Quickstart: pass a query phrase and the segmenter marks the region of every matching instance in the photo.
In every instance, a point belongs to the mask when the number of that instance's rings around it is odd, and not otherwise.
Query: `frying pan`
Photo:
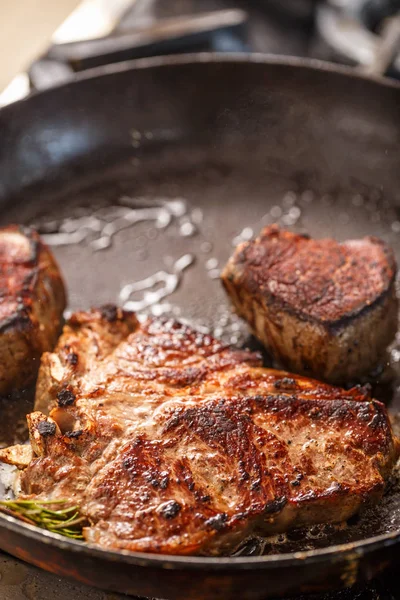
[[[272,221],[316,237],[332,236],[340,240],[374,233],[389,242],[400,260],[400,85],[384,79],[363,77],[347,69],[316,62],[255,56],[189,55],[145,60],[94,70],[65,85],[38,94],[0,110],[0,222],[34,223],[52,246],[67,281],[71,310],[115,301],[155,314],[172,313],[237,344],[253,344],[244,325],[232,314],[216,275],[236,243]],[[162,598],[234,598],[255,599],[348,586],[376,575],[400,557],[400,489],[395,477],[381,505],[339,531],[301,532],[265,544],[258,540],[248,541],[237,556],[216,558],[167,556],[105,551],[41,531],[0,514],[0,549],[59,575],[110,590]],[[400,405],[397,371],[400,352],[396,344],[385,362],[391,366],[373,380],[375,395],[387,401],[394,415]],[[31,408],[26,395],[15,401],[2,399],[2,444],[17,440],[22,415]]]

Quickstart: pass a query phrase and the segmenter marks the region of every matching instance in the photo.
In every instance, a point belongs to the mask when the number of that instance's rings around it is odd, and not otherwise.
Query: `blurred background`
[[[196,51],[259,52],[312,58],[346,64],[370,72],[383,73],[396,78],[400,78],[400,0],[116,0],[35,0],[15,0],[11,3],[4,0],[0,3],[0,20],[2,27],[0,46],[4,59],[0,71],[0,105],[4,105],[23,97],[33,90],[42,89],[61,83],[88,69],[121,61],[149,56]]]

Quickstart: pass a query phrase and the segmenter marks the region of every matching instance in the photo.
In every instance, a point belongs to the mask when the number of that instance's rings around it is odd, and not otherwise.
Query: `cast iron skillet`
[[[71,309],[127,299],[150,313],[173,313],[238,344],[249,342],[246,327],[233,317],[216,275],[238,240],[274,221],[317,237],[330,236],[343,239],[375,233],[389,242],[400,259],[400,172],[399,165],[400,113],[400,86],[389,81],[358,76],[346,69],[302,60],[256,57],[198,55],[145,60],[96,70],[67,85],[41,93],[0,111],[0,180],[1,222],[35,223],[52,244],[80,239],[80,243],[53,246],[69,287]],[[57,574],[115,591],[162,598],[260,598],[346,586],[371,577],[400,558],[400,492],[395,480],[381,506],[339,532],[302,533],[268,544],[262,557],[259,542],[249,542],[244,551],[251,556],[215,558],[179,557],[108,552],[45,533],[1,515],[0,549]],[[18,436],[20,417],[30,409],[29,400],[1,400],[2,443],[12,443]],[[388,401],[394,414],[399,403],[396,367],[400,353],[395,346],[388,360],[395,375],[386,370],[374,392]],[[122,286],[140,281],[141,285],[129,289]],[[112,235],[113,226],[123,230]]]

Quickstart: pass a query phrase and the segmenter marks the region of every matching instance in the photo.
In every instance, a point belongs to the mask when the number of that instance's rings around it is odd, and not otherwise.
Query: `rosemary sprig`
[[[88,521],[81,514],[78,506],[67,506],[56,510],[56,506],[62,506],[68,504],[68,500],[31,501],[33,500],[10,500],[8,501],[0,501],[0,511],[10,515],[29,524],[35,525],[52,532],[60,534],[73,539],[83,539],[82,531],[84,524]]]

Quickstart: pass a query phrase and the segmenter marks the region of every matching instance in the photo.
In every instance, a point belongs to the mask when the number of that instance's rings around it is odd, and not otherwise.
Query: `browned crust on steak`
[[[246,271],[242,276],[250,293],[259,294],[261,290],[266,294],[274,297],[275,301],[280,303],[282,308],[303,319],[308,319],[336,329],[343,325],[349,320],[374,307],[376,302],[380,302],[392,289],[396,272],[396,265],[393,252],[387,244],[378,238],[372,237],[340,243],[332,239],[314,240],[308,236],[295,234],[273,225],[263,229],[256,240],[244,243],[237,248],[232,260],[235,267]],[[231,269],[225,277],[232,276]]]
[[[149,319],[140,325],[133,314],[117,310],[110,321],[102,310],[75,314],[66,326],[55,353],[43,356],[36,402],[41,411],[28,416],[34,458],[20,476],[24,497],[65,498],[79,504],[91,525],[85,531],[86,540],[105,548],[176,554],[216,554],[225,552],[250,533],[283,531],[297,525],[345,520],[366,504],[378,500],[399,451],[384,405],[370,398],[367,390],[358,387],[348,391],[299,376],[260,367],[259,355],[230,348],[215,339],[172,320]],[[72,366],[68,358],[71,352],[78,357]],[[2,451],[0,457],[9,461],[11,453]]]
[[[105,359],[115,349],[117,345],[128,337],[130,333],[136,330],[139,324],[135,315],[116,307],[110,320],[110,305],[88,312],[81,311],[73,314],[65,325],[54,353],[45,352],[41,359],[40,371],[36,387],[35,410],[48,414],[50,409],[57,407],[63,408],[73,403],[80,388],[82,378],[90,372],[94,363]]]
[[[292,370],[335,382],[360,377],[373,368],[394,336],[397,328],[397,301],[395,291],[396,264],[392,250],[383,241],[373,237],[339,243],[332,239],[315,240],[283,230],[274,225],[264,229],[256,240],[239,245],[222,273],[222,282],[238,313],[248,321],[254,333],[266,346],[280,363]]]
[[[35,380],[39,366],[39,360],[42,353],[53,348],[61,328],[62,316],[66,301],[63,281],[57,265],[50,251],[33,229],[15,225],[11,225],[0,229],[0,394],[5,394],[29,385]]]

